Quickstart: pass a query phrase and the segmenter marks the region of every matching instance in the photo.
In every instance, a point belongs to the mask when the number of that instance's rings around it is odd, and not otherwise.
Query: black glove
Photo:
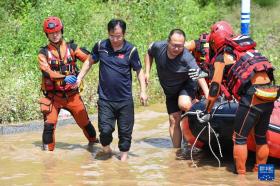
[[[196,80],[202,78],[208,77],[208,73],[205,73],[207,72],[200,70],[202,69],[197,68],[199,69],[190,69],[188,70],[188,74],[191,79]]]

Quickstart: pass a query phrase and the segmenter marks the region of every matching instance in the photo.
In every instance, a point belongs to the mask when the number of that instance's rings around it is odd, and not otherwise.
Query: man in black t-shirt
[[[174,148],[180,148],[181,144],[182,136],[181,128],[180,127],[181,111],[187,111],[191,108],[192,104],[192,100],[195,98],[195,94],[197,86],[197,82],[191,79],[188,75],[188,73],[191,69],[199,72],[200,70],[194,58],[188,50],[184,48],[185,38],[185,34],[182,30],[178,29],[173,29],[170,33],[167,41],[163,41],[155,42],[151,44],[145,57],[145,63],[146,71],[145,78],[147,85],[149,80],[149,76],[153,60],[155,58],[156,67],[160,83],[163,89],[166,96],[166,104],[169,117],[170,127],[169,129]],[[204,78],[200,78],[198,82],[202,89],[206,97],[208,96],[208,87]]]

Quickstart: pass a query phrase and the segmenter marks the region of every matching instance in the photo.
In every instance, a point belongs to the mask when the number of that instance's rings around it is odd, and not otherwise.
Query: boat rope
[[[193,144],[191,148],[191,157],[192,165],[193,167],[197,167],[196,163],[194,163],[193,157],[192,153],[193,155],[193,151],[195,144],[196,144],[198,139],[201,134],[205,129],[207,126],[204,126],[202,130],[200,131]]]
[[[217,160],[220,168],[221,165],[220,160],[213,150],[211,144],[211,131],[212,131],[217,141],[218,146],[219,150],[220,157],[222,158],[223,156],[221,146],[218,138],[218,134],[215,131],[211,126],[210,122],[208,122],[206,127],[204,126],[197,136],[191,148],[191,156],[192,166],[197,167],[196,163],[194,163],[193,156],[193,151],[196,143],[201,134],[206,128],[207,127],[208,129],[208,144],[211,152]],[[200,116],[203,111],[199,110],[196,110],[196,114],[197,118],[200,123],[204,123],[204,121]],[[228,103],[229,105],[229,101],[225,101],[215,108],[215,109],[211,115],[211,119],[219,107],[223,105]]]
[[[221,146],[219,141],[218,136],[213,128],[211,126],[209,121],[208,124],[208,134],[209,142],[208,144],[211,151],[215,158],[217,159],[219,166],[220,168],[221,162],[220,164],[220,160],[215,153],[212,148],[211,143],[211,139],[210,134],[211,136],[211,129],[214,134],[216,138],[218,145],[219,149],[220,157],[223,157],[221,149]]]

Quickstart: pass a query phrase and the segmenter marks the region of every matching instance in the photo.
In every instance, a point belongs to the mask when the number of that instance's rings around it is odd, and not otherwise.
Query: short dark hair
[[[170,41],[172,36],[174,36],[172,35],[176,33],[184,36],[185,39],[186,37],[185,32],[182,30],[177,28],[172,30],[171,30],[168,37],[168,41]]]
[[[124,21],[120,19],[111,19],[108,24],[107,26],[108,32],[113,31],[116,26],[119,25],[121,27],[123,34],[126,32],[126,25],[125,21]]]

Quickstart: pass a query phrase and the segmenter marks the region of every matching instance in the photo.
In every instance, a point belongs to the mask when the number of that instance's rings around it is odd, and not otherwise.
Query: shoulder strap
[[[41,46],[41,49],[39,53],[44,54],[42,55],[46,56],[47,59],[48,57],[48,50],[47,46],[43,46],[42,48]]]
[[[130,59],[132,54],[136,49],[136,47],[134,46],[131,51],[129,55],[129,61]]]
[[[226,44],[233,47],[234,49],[240,51],[238,52],[243,52],[248,50],[253,49],[256,47],[256,42],[253,40],[248,36],[242,35],[238,35],[240,36],[237,36],[233,38],[226,38]]]

